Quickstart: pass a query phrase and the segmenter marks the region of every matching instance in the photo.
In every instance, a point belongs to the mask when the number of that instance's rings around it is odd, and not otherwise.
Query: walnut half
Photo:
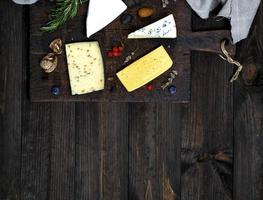
[[[63,44],[61,39],[55,39],[55,40],[51,42],[49,46],[52,50],[54,53],[58,54],[62,54],[62,44]]]
[[[47,55],[41,60],[40,65],[43,70],[47,73],[49,73],[53,72],[56,68],[58,64],[58,59],[56,54],[54,53],[50,53]]]

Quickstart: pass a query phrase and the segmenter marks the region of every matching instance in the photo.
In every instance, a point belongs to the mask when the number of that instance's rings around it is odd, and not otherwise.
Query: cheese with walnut
[[[104,76],[104,71],[103,60],[98,42],[82,42],[78,43],[66,44],[66,52],[68,67],[70,82],[72,95],[80,95],[90,93],[96,91],[103,90],[105,81]]]

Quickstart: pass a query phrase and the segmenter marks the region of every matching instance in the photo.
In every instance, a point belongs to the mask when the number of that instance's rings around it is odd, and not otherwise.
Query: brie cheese
[[[129,39],[133,39],[152,38],[176,38],[177,36],[177,32],[175,20],[173,14],[168,15],[168,16],[153,23],[134,32],[129,34],[128,37]]]
[[[123,2],[122,0],[90,0],[89,5],[87,20],[87,33],[86,33],[88,38],[95,33],[99,31],[116,19],[119,15],[123,13],[127,8],[127,7]]]

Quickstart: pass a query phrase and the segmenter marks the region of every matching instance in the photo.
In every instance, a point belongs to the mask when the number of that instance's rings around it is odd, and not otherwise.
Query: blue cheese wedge
[[[130,39],[136,39],[155,38],[176,38],[177,36],[177,32],[175,20],[173,14],[171,14],[166,17],[162,19],[138,30],[134,32],[129,34],[128,37]]]
[[[95,91],[104,90],[104,70],[103,61],[100,49],[98,42],[82,42],[78,43],[66,44],[66,52],[68,67],[70,82],[72,95],[80,95],[90,93]]]

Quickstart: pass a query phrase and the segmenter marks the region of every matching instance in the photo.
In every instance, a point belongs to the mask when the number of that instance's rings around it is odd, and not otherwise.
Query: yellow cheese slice
[[[160,47],[151,52],[140,59],[136,61],[121,71],[117,73],[117,76],[120,80],[127,90],[129,92],[131,92],[143,86],[159,76],[172,67],[173,63],[173,61],[172,60],[163,46],[160,46]]]
[[[79,95],[89,93],[95,91],[104,90],[104,70],[103,61],[100,49],[98,42],[80,42],[78,43],[66,44],[66,51],[70,82],[72,95]]]

